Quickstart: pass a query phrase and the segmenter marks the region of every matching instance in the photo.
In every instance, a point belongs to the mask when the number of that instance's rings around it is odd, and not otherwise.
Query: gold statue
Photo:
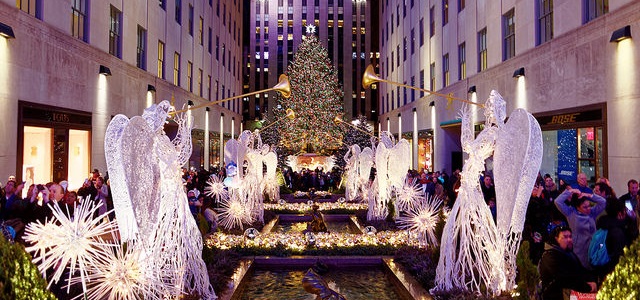
[[[318,211],[319,207],[317,204],[313,204],[312,209],[311,218],[312,216],[312,221],[307,224],[307,230],[311,232],[317,233],[318,232],[327,232],[328,230],[323,218],[322,214]]]

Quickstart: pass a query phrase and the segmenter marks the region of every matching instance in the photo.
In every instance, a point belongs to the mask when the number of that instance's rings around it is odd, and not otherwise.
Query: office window
[[[442,3],[442,16],[443,20],[442,21],[443,26],[447,24],[449,19],[449,13],[448,15],[449,7],[449,1],[447,0],[443,0]]]
[[[200,17],[199,20],[198,32],[199,42],[200,45],[203,45],[203,41],[204,37],[203,35],[204,31],[203,25],[204,27],[204,21],[202,17]]]
[[[395,54],[394,56],[394,51],[392,51],[391,56],[391,72],[393,72],[395,67],[394,60]]]
[[[40,10],[39,12],[39,7],[41,7],[40,2],[42,0],[16,0],[16,7],[25,12],[39,19],[41,19]]]
[[[207,78],[207,98],[210,102],[212,100],[211,95],[212,90],[211,87],[212,79],[211,75],[208,75]]]
[[[175,19],[178,24],[181,24],[181,0],[176,0],[175,5]]]
[[[147,34],[147,33],[145,29],[138,25],[137,30],[137,49],[136,62],[136,66],[141,69],[146,70],[146,48],[147,40],[146,42]]]
[[[193,66],[192,62],[188,61],[187,68],[187,88],[189,92],[193,92],[193,84],[192,80],[193,72]]]
[[[479,72],[484,70],[487,69],[487,31],[486,26],[485,28],[478,32],[478,70]]]
[[[409,52],[413,55],[414,54],[415,38],[414,32],[415,32],[414,28],[412,28],[410,32],[410,48],[411,52]]]
[[[466,1],[464,0],[458,0],[458,12],[460,12],[464,9],[466,5]]]
[[[590,21],[594,19],[607,13],[609,9],[608,0],[584,0],[585,13],[586,13],[585,19],[585,23]]]
[[[396,50],[396,61],[397,65],[395,66],[399,67],[400,65],[400,45],[397,45]]]
[[[197,86],[198,84],[198,96],[202,97],[203,87],[202,82],[203,78],[203,71],[204,70],[200,69],[198,71]]]
[[[466,78],[466,45],[464,42],[458,46],[458,80],[462,80]]]
[[[216,36],[216,44],[215,59],[218,60],[219,60],[219,49],[220,51],[219,47],[220,49],[219,40],[219,36]]]
[[[192,5],[190,4],[189,3],[188,14],[188,32],[190,36],[193,36],[194,28],[194,9]]]
[[[434,91],[435,91],[436,85],[436,69],[435,62],[430,64],[430,86],[429,90]]]
[[[424,70],[420,70],[419,76],[420,78],[420,87],[423,91],[425,88],[425,79]],[[420,93],[420,97],[423,97],[425,93],[426,92],[422,91]]]
[[[396,10],[396,26],[399,26],[400,20],[399,5],[397,5]]]
[[[506,60],[515,56],[515,34],[514,13],[514,9],[512,9],[503,16],[503,60]]]
[[[406,5],[406,1],[403,0],[403,18],[407,17],[406,16],[407,9]]]
[[[411,0],[410,3],[411,8],[415,7],[414,6],[414,0]]]
[[[122,42],[120,33],[121,31],[120,22],[121,24],[121,12],[116,9],[115,7],[111,6],[110,9],[110,19],[109,42],[109,53],[121,59],[121,42]]]
[[[449,85],[450,84],[449,77],[449,55],[448,53],[443,56],[442,64],[443,66],[443,87],[445,87]]]
[[[88,29],[87,7],[86,0],[74,0],[72,3],[72,25],[71,32],[72,36],[81,40],[88,43],[88,36],[86,33]]]
[[[216,16],[219,17],[220,15],[220,0],[216,0]]]
[[[406,61],[407,55],[407,49],[408,47],[407,42],[408,42],[406,37],[404,37],[403,42],[403,61]]]
[[[166,10],[166,0],[158,0],[159,2],[159,7],[164,10]]]
[[[174,54],[174,60],[173,79],[173,84],[177,86],[180,86],[180,54],[176,52]]]
[[[391,34],[395,33],[394,32],[394,27],[396,27],[391,24]],[[392,12],[391,17],[391,23],[393,23],[394,16]]]
[[[421,18],[419,22],[419,45],[422,46],[423,46],[424,42],[424,18]]]
[[[164,64],[165,59],[164,44],[162,41],[158,41],[158,57],[157,70],[157,74],[158,78],[165,79]]]
[[[538,0],[538,11],[537,37],[536,41],[538,45],[547,42],[553,38],[553,0]]]
[[[430,33],[430,37],[433,37],[435,33],[435,14],[434,7],[431,7],[429,11],[430,23],[430,29],[429,27]]]

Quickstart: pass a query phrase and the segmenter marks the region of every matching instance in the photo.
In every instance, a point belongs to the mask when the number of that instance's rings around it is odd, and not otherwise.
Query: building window
[[[194,28],[194,9],[192,5],[190,3],[189,7],[188,14],[189,21],[188,19],[188,32],[190,36],[193,36]]]
[[[394,51],[392,51],[391,56],[391,72],[395,71],[394,70],[394,65],[395,67],[394,60],[394,56],[395,58]]]
[[[503,60],[506,60],[515,56],[515,34],[514,13],[514,9],[512,9],[503,16],[503,34],[504,38],[503,43]]]
[[[174,54],[174,60],[173,79],[173,84],[177,86],[180,86],[180,54],[176,52]]]
[[[421,18],[419,22],[419,45],[422,46],[423,46],[424,42],[424,18]]]
[[[466,45],[464,42],[458,46],[458,80],[462,80],[466,78]]]
[[[448,53],[443,56],[443,86],[448,86],[450,82],[449,79],[449,55]]]
[[[408,46],[407,43],[407,39],[408,38],[404,37],[403,42],[403,61],[406,61],[407,55],[407,50]]]
[[[414,102],[415,100],[415,89],[411,89],[411,102]],[[411,76],[411,86],[415,86],[415,76]]]
[[[423,90],[424,90],[425,86],[425,81],[424,70],[420,70],[420,75],[419,73],[420,81],[420,88]],[[423,97],[424,95],[424,91],[422,91],[420,93],[420,97]]]
[[[458,0],[458,12],[460,12],[464,9],[466,5],[466,1],[464,0]]]
[[[147,40],[146,42],[147,37],[147,33],[145,29],[138,25],[137,32],[137,45],[136,66],[141,69],[146,70],[146,56]]]
[[[399,26],[400,20],[399,5],[397,5],[396,10],[396,26]]]
[[[216,36],[216,47],[215,56],[216,60],[219,60],[220,45],[219,44],[219,36]]]
[[[120,26],[121,16],[121,12],[117,10],[114,6],[110,6],[110,19],[109,42],[109,53],[121,59],[121,37],[120,33],[121,29]]]
[[[539,45],[548,41],[553,38],[553,0],[538,0],[538,24],[537,29],[538,33],[537,38],[537,44]]]
[[[400,65],[400,45],[397,45],[396,50],[396,63],[397,65],[395,66],[399,67]]]
[[[447,25],[449,18],[449,13],[448,15],[449,7],[449,1],[447,0],[443,0],[442,3],[442,16],[443,18],[442,23],[443,21],[443,26]]]
[[[436,85],[436,71],[435,62],[430,64],[430,89],[431,91],[435,91]]]
[[[585,23],[605,14],[608,13],[609,9],[608,0],[584,0],[585,2],[584,6],[586,15],[585,18]]]
[[[202,17],[200,17],[199,20],[198,32],[199,42],[200,45],[203,45],[204,35],[203,37],[204,30],[203,25],[204,27],[204,21]]]
[[[39,19],[41,19],[40,11],[39,7],[41,7],[41,5],[40,0],[16,0],[16,7],[25,12]]]
[[[409,52],[413,55],[414,54],[415,38],[415,33],[414,35],[415,30],[412,28],[410,32],[410,48],[411,52]]]
[[[201,69],[199,69],[198,74],[198,79],[197,77],[198,83],[197,81],[198,87],[198,94],[201,98],[202,96],[203,88],[202,84],[203,70]]]
[[[487,31],[486,26],[485,28],[478,32],[478,70],[479,72],[484,70],[487,69]]]
[[[88,43],[88,35],[85,33],[87,32],[88,20],[86,12],[87,9],[86,0],[76,0],[72,2],[72,29],[71,27],[72,36],[81,40]]]
[[[434,7],[431,7],[429,12],[430,22],[430,29],[429,27],[430,33],[430,37],[433,37],[435,33],[435,14]]]
[[[157,74],[158,78],[166,79],[165,78],[164,66],[165,56],[164,47],[164,43],[160,41],[158,41],[158,59]]]
[[[188,61],[187,68],[187,87],[189,92],[193,92],[193,84],[192,80],[193,72],[193,66],[192,62]]]
[[[207,98],[210,102],[212,100],[211,98],[211,94],[212,90],[211,87],[212,79],[211,75],[208,75],[207,78]]]
[[[166,0],[159,0],[159,7],[164,10],[166,10]]]
[[[176,0],[175,5],[175,19],[178,24],[181,24],[181,0]]]

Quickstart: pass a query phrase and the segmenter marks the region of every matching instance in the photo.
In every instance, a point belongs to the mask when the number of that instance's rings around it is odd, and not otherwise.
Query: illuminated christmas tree
[[[342,103],[343,95],[342,89],[337,77],[337,71],[328,57],[326,49],[321,45],[316,37],[312,34],[305,37],[294,56],[293,62],[289,64],[287,71],[289,77],[291,89],[291,96],[288,100],[277,94],[277,105],[274,110],[275,120],[281,120],[286,114],[286,109],[290,108],[294,110],[296,116],[294,120],[283,121],[276,125],[280,138],[280,147],[297,152],[301,150],[306,152],[327,153],[338,148],[342,139],[342,132],[340,126],[332,121],[337,116],[341,116],[343,111]]]
[[[640,239],[636,239],[634,243],[629,247],[624,249],[624,255],[620,257],[619,263],[615,267],[614,271],[607,275],[606,279],[597,294],[597,299],[637,299],[640,295]]]

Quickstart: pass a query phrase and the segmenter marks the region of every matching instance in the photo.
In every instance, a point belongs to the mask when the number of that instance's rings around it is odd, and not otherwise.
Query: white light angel
[[[506,103],[496,91],[492,91],[485,105],[485,128],[475,139],[469,108],[464,106],[462,113],[462,133],[461,138],[463,151],[469,155],[463,167],[461,184],[457,200],[450,212],[442,235],[440,257],[436,273],[435,290],[448,290],[456,288],[497,296],[501,291],[512,290],[515,279],[515,254],[518,248],[526,210],[530,192],[541,162],[542,145],[540,128],[534,118],[521,108],[515,111],[507,124],[503,123],[506,117]],[[498,226],[494,222],[489,208],[485,202],[479,183],[479,176],[484,169],[485,159],[494,155],[494,177],[496,177],[496,194]]]
[[[114,206],[121,230],[122,240],[135,240],[145,249],[147,266],[157,270],[156,274],[163,274],[162,285],[153,289],[171,293],[177,285],[182,293],[197,293],[204,299],[212,299],[216,297],[210,285],[206,268],[201,256],[203,244],[201,235],[189,209],[186,195],[180,174],[181,167],[188,159],[191,153],[191,126],[189,118],[175,114],[174,119],[178,126],[176,137],[171,139],[165,134],[163,127],[172,108],[167,100],[146,109],[141,117],[137,116],[130,119],[122,115],[117,115],[108,126],[105,138],[105,149],[109,149],[107,157],[107,165],[111,178]]]

